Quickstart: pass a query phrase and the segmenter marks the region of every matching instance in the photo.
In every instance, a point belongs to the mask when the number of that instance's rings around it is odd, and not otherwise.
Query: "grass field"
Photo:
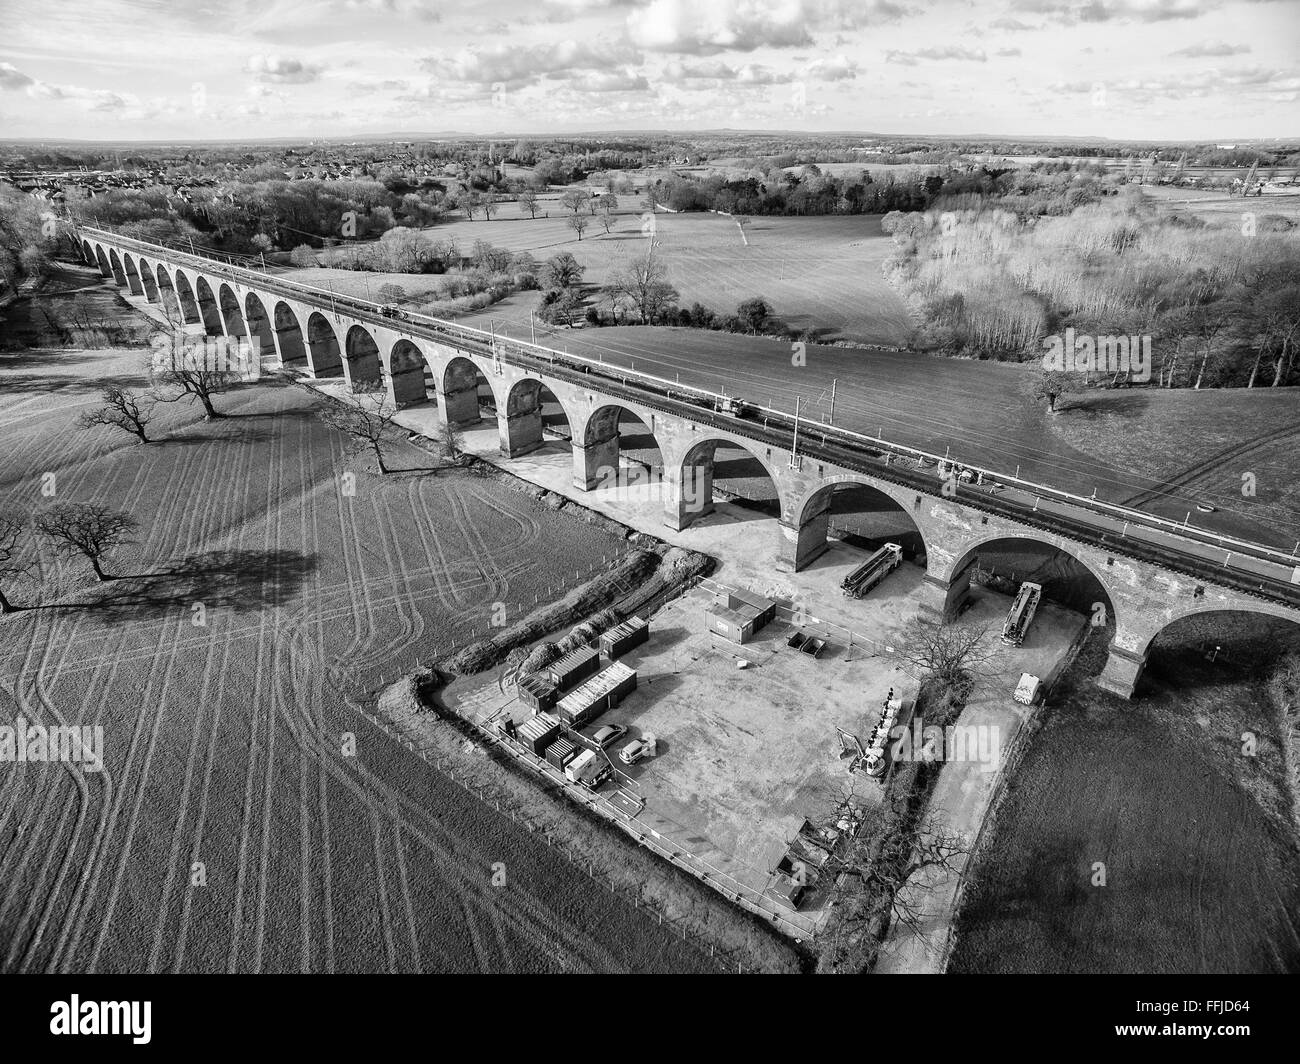
[[[659,214],[653,216],[653,234],[683,306],[697,301],[721,314],[732,313],[740,302],[757,294],[767,298],[781,319],[796,329],[816,329],[823,338],[883,344],[902,344],[912,329],[904,305],[881,274],[881,264],[893,247],[881,230],[878,216],[754,218],[744,237],[732,219],[711,213]],[[425,230],[430,239],[454,239],[466,253],[477,239],[513,251],[529,251],[540,261],[560,251],[570,251],[587,267],[583,282],[599,287],[622,265],[646,254],[650,217],[626,207],[618,216],[618,227],[606,235],[595,219],[580,242],[566,223],[568,213],[554,200],[543,204],[550,217],[519,218],[517,206],[508,203],[494,220],[458,221]],[[387,282],[402,284],[412,294],[435,287],[436,278],[316,269],[287,271],[287,276],[321,286],[327,279],[339,292],[376,299],[379,286]],[[480,314],[526,326],[539,297],[537,293],[522,293]],[[630,208],[632,197],[622,197]]]
[[[1172,213],[1195,215],[1212,224],[1225,224],[1236,230],[1240,229],[1243,214],[1254,213],[1258,216],[1278,214],[1288,218],[1294,223],[1300,222],[1300,187],[1284,191],[1269,190],[1262,196],[1245,198],[1238,196],[1230,196],[1220,191],[1143,185],[1144,194]]]
[[[1002,799],[991,836],[973,871],[949,972],[1300,972],[1300,859],[1281,767],[1276,729],[1259,676],[1247,668],[1210,664],[1188,649],[1154,653],[1137,703],[1125,704],[1089,685],[1084,677],[1099,666],[1104,649],[1094,642],[1074,670],[1075,681],[1042,711],[1047,717]],[[1241,757],[1241,735],[1247,729],[1261,735],[1258,757]],[[1093,885],[1097,863],[1105,865],[1105,885]]]
[[[620,539],[548,511],[493,481],[461,473],[406,472],[382,478],[342,456],[342,439],[305,412],[307,393],[287,385],[259,384],[218,401],[232,416],[206,424],[185,406],[165,408],[167,441],[144,448],[101,430],[75,431],[73,422],[105,380],[137,381],[139,351],[83,353],[32,352],[0,358],[0,510],[27,515],[40,504],[40,475],[55,473],[58,499],[102,502],[130,510],[142,521],[137,543],[111,559],[122,579],[96,586],[84,564],[40,558],[44,581],[7,586],[14,602],[41,607],[0,618],[0,718],[104,727],[104,772],[89,773],[67,763],[0,764],[0,969],[7,971],[697,971],[710,964],[698,951],[583,876],[532,835],[459,789],[352,709],[382,683],[485,630],[497,601],[513,616],[580,568],[623,550]],[[394,458],[398,469],[427,468],[428,455],[410,446]],[[358,475],[355,498],[339,491],[345,467]],[[490,885],[498,861],[506,866],[506,887]]]

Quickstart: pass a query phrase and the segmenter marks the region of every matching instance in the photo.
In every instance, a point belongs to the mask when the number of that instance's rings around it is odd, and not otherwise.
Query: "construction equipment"
[[[1032,705],[1039,700],[1041,692],[1041,682],[1039,677],[1027,673],[1023,673],[1013,695],[1013,699],[1017,702],[1026,705]]]
[[[850,573],[842,583],[842,590],[845,596],[852,598],[862,598],[900,564],[902,559],[902,550],[899,544],[887,543],[877,550],[864,562]]]
[[[1003,627],[1000,640],[1006,645],[1017,647],[1021,646],[1041,600],[1042,589],[1041,585],[1027,581],[1021,584]]]

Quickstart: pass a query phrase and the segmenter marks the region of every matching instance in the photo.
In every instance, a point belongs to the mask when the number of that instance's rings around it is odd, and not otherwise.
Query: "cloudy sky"
[[[345,136],[369,131],[568,132],[587,130],[729,128],[1106,136],[1118,138],[1227,139],[1300,136],[1300,0],[460,0],[79,0],[0,0],[0,137],[131,139]]]

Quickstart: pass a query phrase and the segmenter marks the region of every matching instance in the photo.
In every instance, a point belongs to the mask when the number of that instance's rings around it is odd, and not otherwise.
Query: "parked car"
[[[648,746],[643,741],[638,739],[627,744],[619,753],[619,759],[628,765],[632,765],[648,755]]]
[[[593,739],[600,747],[607,748],[627,733],[627,727],[620,725],[607,725],[602,727],[594,734]]]

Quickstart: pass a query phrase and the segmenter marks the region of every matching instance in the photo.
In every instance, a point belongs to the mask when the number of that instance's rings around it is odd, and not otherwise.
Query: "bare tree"
[[[229,365],[228,355],[217,346],[202,342],[188,344],[181,333],[172,333],[167,349],[157,351],[151,367],[155,398],[161,402],[175,402],[188,396],[202,404],[207,420],[225,416],[215,409],[212,398],[229,390],[240,381],[242,375]]]
[[[24,523],[14,518],[0,515],[0,581],[23,575],[31,568],[30,563],[19,562]],[[8,600],[0,586],[0,614],[13,612],[19,609]]]
[[[103,426],[117,428],[136,436],[142,444],[151,442],[146,431],[153,418],[152,410],[157,400],[149,397],[142,398],[116,385],[110,385],[102,391],[103,405],[80,415],[79,425],[84,428]]]
[[[942,685],[951,695],[961,701],[968,696],[994,652],[987,628],[916,616],[907,623],[900,653],[904,667],[921,681],[932,680]]]
[[[617,223],[617,219],[613,212],[612,208],[602,205],[598,218],[606,234],[610,233]]]
[[[452,462],[459,462],[463,452],[464,440],[463,429],[458,425],[448,420],[439,425],[436,437],[441,444],[446,458]]]
[[[636,306],[645,324],[651,324],[660,311],[679,296],[678,292],[668,281],[667,265],[655,255],[655,245],[652,241],[646,256],[614,272],[605,286],[614,296],[623,296]]]
[[[583,234],[590,224],[590,218],[576,213],[567,220],[568,227],[575,231],[580,242]]]
[[[529,212],[530,218],[535,218],[538,207],[538,197],[536,191],[530,188],[525,188],[518,194],[518,202],[521,209]]]
[[[924,920],[930,915],[928,901],[942,883],[960,872],[972,849],[966,835],[944,828],[935,814],[929,812],[916,822],[902,794],[890,798],[891,807],[874,838],[854,844],[843,858],[831,858],[820,874],[834,876],[834,919],[827,929],[829,941],[823,943],[823,959],[832,970],[853,970],[871,951],[862,949],[862,940],[885,935],[889,923],[881,917],[886,914],[911,933],[924,941]]]
[[[136,519],[128,513],[108,508],[98,504],[76,503],[58,503],[36,516],[36,530],[53,541],[56,552],[67,555],[82,554],[89,560],[98,579],[102,581],[113,579],[102,567],[103,558],[111,550],[129,541],[129,536],[138,526]]]
[[[490,221],[499,208],[498,200],[494,192],[488,191],[483,196],[480,203],[485,219]]]
[[[562,195],[560,201],[562,205],[576,215],[589,198],[588,194],[584,190],[572,189]]]
[[[397,442],[404,430],[395,424],[396,408],[389,400],[386,392],[381,385],[369,383],[355,385],[354,392],[355,403],[338,403],[323,399],[315,408],[322,421],[347,435],[354,451],[370,450],[376,458],[381,476],[389,472],[385,460],[385,449]]]
[[[1189,311],[1192,333],[1204,344],[1202,357],[1193,387],[1198,390],[1202,385],[1213,349],[1215,340],[1224,329],[1229,327],[1233,320],[1233,306],[1231,300],[1224,298],[1211,303],[1195,305]]]
[[[1081,390],[1083,385],[1077,374],[1058,370],[1048,370],[1040,367],[1033,378],[1031,394],[1033,398],[1047,401],[1050,412],[1057,413],[1057,401],[1063,396]]]

